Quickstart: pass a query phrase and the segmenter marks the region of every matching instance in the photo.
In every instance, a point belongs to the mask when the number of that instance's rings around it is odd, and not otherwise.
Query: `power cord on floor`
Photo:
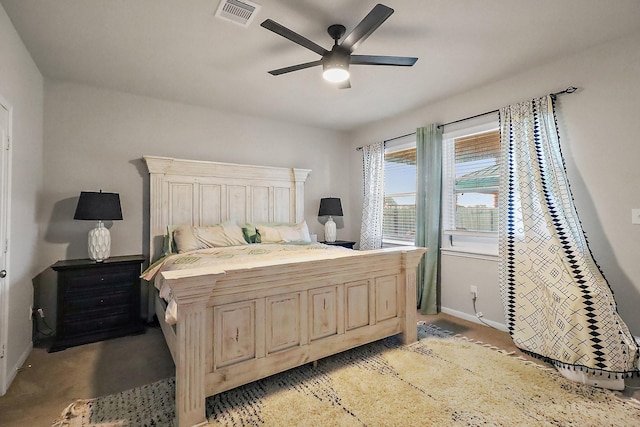
[[[472,295],[473,312],[474,311],[476,317],[481,323],[494,329],[498,329],[483,320],[483,314],[482,312],[478,312],[476,308],[476,302],[477,296],[474,292]]]

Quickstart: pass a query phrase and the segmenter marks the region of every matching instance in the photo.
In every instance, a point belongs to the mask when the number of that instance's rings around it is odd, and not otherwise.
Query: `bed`
[[[391,335],[401,334],[404,343],[416,342],[416,268],[426,249],[409,247],[364,251],[344,249],[330,251],[321,245],[320,256],[301,256],[267,261],[205,265],[193,269],[159,270],[152,281],[159,280],[178,310],[174,325],[167,321],[167,301],[154,293],[155,312],[176,366],[176,426],[190,426],[205,423],[205,398],[221,392]],[[304,223],[304,184],[311,170],[220,163],[145,156],[144,160],[149,171],[150,217],[150,261],[157,261],[166,250],[167,231],[176,225],[201,227],[212,224],[285,224],[298,225]]]

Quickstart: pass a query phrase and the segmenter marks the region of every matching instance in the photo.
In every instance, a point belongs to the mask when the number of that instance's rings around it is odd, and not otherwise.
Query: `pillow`
[[[275,243],[298,242],[311,242],[311,240],[306,221],[303,221],[297,224],[283,225],[279,224],[273,225],[256,225],[256,229],[261,243]]]
[[[245,227],[242,227],[242,229],[243,235],[247,243],[260,243],[260,236],[257,232],[255,225],[251,224],[245,224]]]
[[[213,226],[201,227],[194,227],[196,236],[198,239],[208,247],[221,247],[241,245],[246,245],[247,243],[244,238],[242,230],[234,221]]]
[[[167,225],[167,231],[164,237],[164,242],[163,253],[165,256],[175,254],[179,253],[178,252],[176,244],[174,240],[174,231],[179,226],[171,225]]]
[[[264,225],[257,225],[256,229],[261,243],[280,243],[284,242],[278,229],[275,227]]]
[[[205,247],[202,242],[198,240],[194,232],[194,227],[187,225],[180,225],[175,228],[173,232],[173,239],[178,253],[181,253],[194,250],[206,248]]]
[[[183,253],[189,251],[214,247],[222,247],[240,245],[246,245],[247,243],[244,238],[242,230],[233,220],[220,224],[209,226],[194,226],[184,225],[176,227],[173,231],[173,240],[178,253]]]

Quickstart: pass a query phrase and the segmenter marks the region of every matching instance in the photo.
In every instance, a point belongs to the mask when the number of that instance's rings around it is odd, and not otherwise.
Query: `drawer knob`
[[[3,270],[0,271],[0,278],[5,278],[7,275],[7,271],[3,269]]]
[[[101,298],[100,303],[104,303],[104,299],[102,299]]]

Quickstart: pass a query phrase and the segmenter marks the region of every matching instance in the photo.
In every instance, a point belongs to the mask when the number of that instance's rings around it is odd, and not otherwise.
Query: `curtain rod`
[[[457,120],[436,126],[439,128],[443,128],[446,126],[458,123],[464,121],[491,114],[499,112],[499,109],[494,110],[479,114],[465,118]],[[565,90],[550,94],[550,96],[554,98],[559,95],[564,94],[568,94],[573,93],[578,89],[573,86],[568,86]]]
[[[493,110],[486,112],[468,117],[443,124],[436,126],[439,128],[443,128],[446,126],[472,119],[495,113],[499,112],[499,110]],[[549,94],[554,98],[559,95],[564,94],[570,94],[576,92],[577,88],[573,86],[570,86],[563,90],[555,93]],[[390,139],[384,141],[385,143],[411,135],[417,132],[413,132],[407,134]],[[356,148],[357,151],[361,151],[363,147],[361,146]]]
[[[399,136],[386,140],[383,141],[383,144],[406,137],[412,135],[416,134],[415,130],[414,132],[409,133]],[[360,151],[364,148],[361,146],[356,148],[357,151]]]

